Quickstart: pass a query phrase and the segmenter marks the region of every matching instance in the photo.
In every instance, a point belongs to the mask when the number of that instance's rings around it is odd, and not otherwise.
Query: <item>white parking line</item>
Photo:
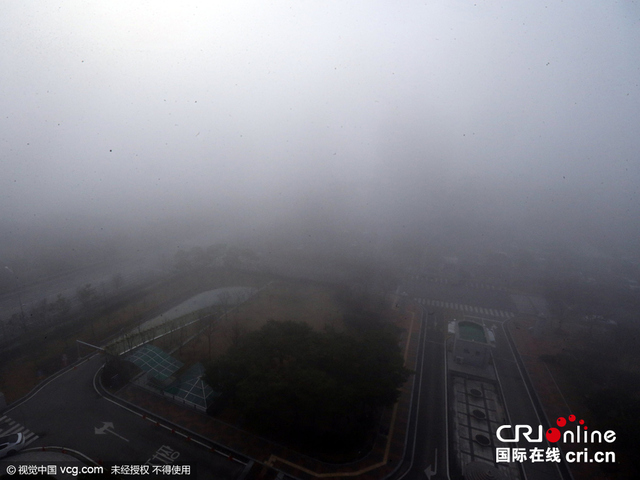
[[[495,309],[486,308],[482,307],[443,301],[439,300],[420,298],[416,298],[414,299],[423,305],[434,307],[444,308],[482,315],[508,319],[516,316],[513,312]]]
[[[25,446],[39,438],[39,436],[27,429],[22,425],[9,417],[3,416],[0,420],[0,424],[4,427],[0,431],[0,435],[4,436],[22,432],[25,440]]]
[[[19,425],[15,425],[2,433],[3,436],[9,435],[16,432],[20,431],[23,427],[22,426],[18,424]]]

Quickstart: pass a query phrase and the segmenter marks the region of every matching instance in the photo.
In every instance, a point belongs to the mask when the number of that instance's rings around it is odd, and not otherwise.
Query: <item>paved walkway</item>
[[[301,479],[356,477],[360,479],[380,479],[392,472],[402,460],[410,410],[410,399],[413,382],[412,376],[402,389],[399,401],[394,408],[384,412],[381,431],[388,431],[388,435],[378,434],[371,452],[361,459],[352,463],[339,465],[325,463],[299,453],[294,450],[250,433],[238,427],[227,424],[203,413],[176,404],[161,396],[131,384],[119,391],[117,396],[175,424],[253,459]],[[420,321],[420,308],[412,302],[394,312],[394,323],[403,329],[402,347],[407,367],[414,370],[418,348]]]

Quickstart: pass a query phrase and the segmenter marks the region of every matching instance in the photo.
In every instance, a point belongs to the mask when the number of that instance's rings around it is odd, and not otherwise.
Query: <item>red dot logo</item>
[[[559,441],[561,437],[561,435],[560,431],[556,428],[551,428],[547,430],[545,435],[547,440],[550,442],[554,443]]]
[[[576,418],[575,415],[571,414],[568,418],[570,422],[574,422]]]
[[[563,417],[559,417],[557,420],[557,425],[560,427],[564,427],[566,424],[566,419]]]

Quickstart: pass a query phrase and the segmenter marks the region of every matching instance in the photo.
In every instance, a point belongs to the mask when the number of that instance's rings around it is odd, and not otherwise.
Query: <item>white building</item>
[[[464,320],[455,322],[455,328],[453,348],[453,357],[457,363],[483,367],[489,363],[491,358],[491,350],[495,345],[495,338],[492,332],[483,325],[473,321]]]

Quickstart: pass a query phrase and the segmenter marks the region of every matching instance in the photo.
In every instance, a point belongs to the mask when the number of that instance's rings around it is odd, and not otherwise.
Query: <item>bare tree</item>
[[[46,297],[33,306],[30,310],[31,323],[37,323],[46,324],[48,310],[49,310],[47,301]]]
[[[238,345],[241,337],[244,333],[244,330],[240,324],[238,316],[236,311],[236,314],[234,314],[234,318],[231,327],[231,335],[232,345]]]
[[[212,339],[214,328],[215,316],[213,312],[210,312],[204,317],[204,321],[206,326],[206,331],[208,342],[208,356],[210,362],[212,359]]]
[[[119,291],[122,286],[123,286],[124,282],[123,276],[119,273],[117,273],[112,277],[111,281],[113,288],[117,291]]]
[[[66,315],[68,315],[71,309],[71,305],[68,299],[61,294],[58,294],[56,300],[48,305],[49,313],[49,317],[52,321],[59,322],[63,320]]]
[[[226,290],[218,294],[218,298],[223,311],[223,318],[226,318],[228,314],[232,301],[232,295]]]
[[[79,301],[83,307],[86,311],[90,311],[94,307],[97,300],[98,295],[96,290],[90,282],[85,285],[77,289],[77,297]]]

